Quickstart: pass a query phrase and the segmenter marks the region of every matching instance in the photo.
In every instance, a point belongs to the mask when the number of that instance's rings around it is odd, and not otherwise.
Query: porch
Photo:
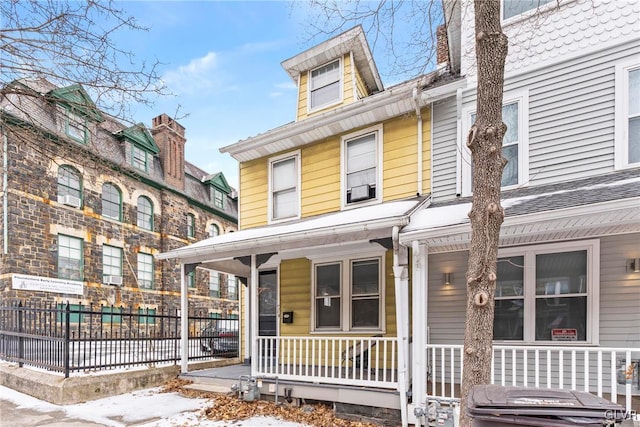
[[[640,411],[640,348],[616,348],[560,346],[516,346],[494,345],[491,375],[491,383],[506,386],[514,386],[582,390],[622,405],[628,411]],[[428,368],[428,379],[426,401],[460,399],[460,381],[463,369],[462,358],[463,345],[435,344],[427,344],[424,355]]]

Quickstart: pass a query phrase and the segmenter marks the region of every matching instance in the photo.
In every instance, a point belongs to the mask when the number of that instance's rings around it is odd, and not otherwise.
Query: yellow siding
[[[280,302],[281,312],[288,311],[294,311],[294,322],[291,324],[281,324],[281,336],[301,336],[308,335],[310,328],[311,306],[310,307],[311,295],[311,276],[310,260],[304,259],[286,260],[281,263],[280,270]]]
[[[366,85],[358,69],[356,67],[355,71],[356,79],[356,84],[357,98],[355,99],[361,99],[369,95]]]
[[[301,150],[302,182],[302,218],[340,210],[340,137],[335,137],[323,141],[308,145]]]
[[[242,189],[240,203],[240,225],[242,229],[263,225],[267,223],[268,191],[268,159],[264,158],[246,162],[240,164],[240,188]]]
[[[297,121],[301,120],[307,117],[307,109],[308,87],[308,73],[301,73],[300,78],[300,82],[298,90],[298,107],[297,111],[296,120]]]

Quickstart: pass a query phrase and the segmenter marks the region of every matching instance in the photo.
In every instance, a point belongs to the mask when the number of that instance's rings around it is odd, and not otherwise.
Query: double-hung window
[[[343,159],[343,204],[346,206],[366,201],[381,201],[381,149],[382,129],[379,127],[374,130],[370,129],[343,137],[342,145]]]
[[[195,217],[193,214],[189,213],[185,215],[187,216],[186,217],[187,237],[194,238],[195,236]]]
[[[138,279],[140,287],[146,289],[153,289],[154,285],[154,270],[153,255],[146,253],[138,252],[137,259],[138,275]]]
[[[209,225],[208,232],[209,237],[215,237],[219,235],[220,234],[220,230],[218,226],[218,225],[212,223],[212,224]]]
[[[373,256],[368,258],[354,258],[337,261],[317,262],[313,264],[314,298],[313,304],[314,310],[314,330],[319,332],[326,331],[380,331],[384,330],[383,272],[384,266],[382,256]]]
[[[149,156],[148,152],[141,148],[137,146],[132,144],[131,147],[131,164],[137,169],[144,172],[148,172],[149,168],[148,166]]]
[[[231,300],[237,300],[238,298],[238,282],[237,278],[233,275],[228,275],[227,278],[227,298]]]
[[[66,120],[66,134],[74,140],[83,143],[89,142],[89,134],[87,124],[87,120],[84,116],[74,113],[71,109],[67,109]]]
[[[64,165],[59,168],[57,180],[57,201],[60,203],[78,208],[82,205],[82,180],[79,172],[70,166]]]
[[[498,259],[495,301],[494,340],[501,341],[542,342],[556,342],[597,343],[598,274],[597,269],[599,254],[599,240],[543,245],[527,248],[514,248],[501,251]]]
[[[117,220],[121,220],[121,194],[118,188],[113,185],[109,183],[104,183],[102,189],[102,216],[108,218]]]
[[[144,196],[139,196],[137,203],[137,226],[144,229],[149,230],[153,230],[153,205],[150,199]]]
[[[640,165],[640,64],[636,59],[635,61],[619,64],[616,68],[615,112],[616,120],[616,139],[615,156],[616,168],[632,167]]]
[[[224,193],[218,189],[214,188],[213,190],[214,202],[214,206],[217,208],[223,209],[224,207]]]
[[[508,160],[503,170],[501,185],[502,189],[509,189],[525,183],[528,179],[528,93],[524,91],[510,96],[505,95],[502,110],[502,121],[508,128],[503,138],[502,147],[502,155]],[[472,160],[470,150],[465,146],[463,152],[462,166],[463,180],[463,195],[470,195],[472,191]],[[467,133],[476,120],[476,111],[467,109],[465,129]]]
[[[58,235],[58,278],[73,280],[83,280],[83,241],[82,239],[65,235]]]
[[[106,279],[109,277],[122,277],[123,270],[122,268],[123,252],[121,248],[116,247],[107,245],[103,245],[103,281],[107,283],[113,282],[113,279]]]
[[[209,272],[209,296],[215,298],[220,298],[220,273],[211,269]]]
[[[309,76],[309,110],[311,110],[330,105],[338,102],[342,99],[341,82],[341,63],[339,59],[310,71]]]
[[[541,6],[556,0],[502,0],[502,19],[505,20],[516,16],[532,10],[538,10]]]
[[[300,202],[299,189],[300,183],[299,152],[293,155],[289,154],[284,157],[275,158],[270,160],[270,220],[274,221],[299,218]]]
[[[190,272],[186,275],[186,279],[187,283],[189,289],[196,289],[196,279],[195,270]]]

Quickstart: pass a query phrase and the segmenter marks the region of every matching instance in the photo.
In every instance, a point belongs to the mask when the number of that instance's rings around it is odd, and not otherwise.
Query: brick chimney
[[[437,64],[438,66],[449,63],[449,58],[448,37],[446,27],[444,24],[436,28],[437,47],[436,45]]]
[[[185,128],[166,114],[162,114],[152,119],[152,127],[151,132],[160,150],[159,155],[163,169],[164,179],[166,183],[181,190],[185,189]]]

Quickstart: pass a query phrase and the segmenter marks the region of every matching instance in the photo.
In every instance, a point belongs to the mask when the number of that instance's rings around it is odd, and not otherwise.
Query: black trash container
[[[560,427],[569,426],[592,427],[612,426],[624,416],[624,407],[586,392],[557,389],[548,389],[491,385],[474,386],[468,397],[468,413],[473,419],[472,427],[508,427],[519,426]]]

